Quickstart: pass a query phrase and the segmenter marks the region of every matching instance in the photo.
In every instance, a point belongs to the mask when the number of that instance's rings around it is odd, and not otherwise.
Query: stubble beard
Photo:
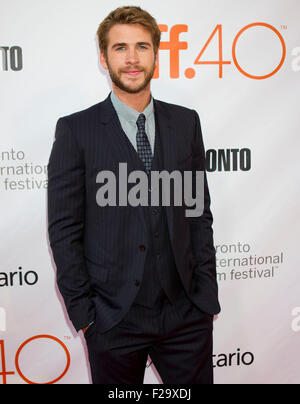
[[[125,92],[132,94],[136,94],[144,90],[148,85],[153,77],[155,69],[155,63],[153,63],[153,65],[150,70],[147,71],[146,69],[136,66],[133,67],[132,70],[140,70],[144,72],[145,76],[143,83],[139,86],[135,88],[133,87],[128,86],[122,81],[121,77],[122,73],[122,69],[119,69],[118,72],[114,71],[108,61],[107,59],[106,61],[110,77],[113,83],[120,89]]]

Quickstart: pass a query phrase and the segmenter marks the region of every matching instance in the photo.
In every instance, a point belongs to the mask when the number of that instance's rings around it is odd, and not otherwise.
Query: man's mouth
[[[143,70],[133,70],[129,71],[123,71],[124,74],[131,76],[133,76],[133,77],[138,75],[143,72],[141,71]]]

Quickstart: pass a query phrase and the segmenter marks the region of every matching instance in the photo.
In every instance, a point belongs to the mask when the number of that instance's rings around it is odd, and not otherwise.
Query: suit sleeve
[[[196,111],[194,111],[195,121],[195,130],[192,149],[193,149],[193,153],[192,168],[194,176],[196,171],[204,171],[204,208],[202,216],[188,218],[190,226],[192,250],[196,261],[195,273],[196,277],[199,282],[203,281],[204,285],[208,282],[215,292],[217,294],[216,269],[216,253],[214,245],[212,223],[213,225],[213,217],[210,208],[210,203],[211,203],[205,167],[205,152],[199,116]],[[195,179],[193,183],[195,185]]]
[[[93,304],[91,300],[91,293],[89,280],[84,257],[83,242],[85,219],[85,167],[83,154],[71,129],[67,118],[60,118],[56,127],[55,139],[48,164],[48,224],[49,240],[57,270],[57,284],[66,306],[71,321],[77,331],[83,328],[93,321],[95,316]]]

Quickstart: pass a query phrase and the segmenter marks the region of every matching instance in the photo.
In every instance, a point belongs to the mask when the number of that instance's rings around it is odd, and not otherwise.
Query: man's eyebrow
[[[128,45],[125,43],[115,43],[112,47],[112,49],[118,47],[122,47]]]
[[[112,47],[112,49],[119,47],[123,47],[127,45],[127,43],[121,42],[119,43],[115,43]],[[150,46],[151,48],[151,44],[148,42],[137,42],[137,45],[141,45],[139,46],[143,45]]]
[[[146,45],[151,47],[151,44],[148,42],[139,42],[136,44],[141,45]]]

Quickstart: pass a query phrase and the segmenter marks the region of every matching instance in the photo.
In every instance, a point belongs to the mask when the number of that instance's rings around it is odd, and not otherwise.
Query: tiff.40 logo
[[[284,63],[286,58],[286,45],[283,37],[279,31],[272,25],[262,22],[255,22],[244,27],[238,32],[233,41],[232,48],[232,56],[233,62],[239,72],[248,78],[258,80],[266,79],[274,75],[280,70]],[[246,67],[241,65],[237,57],[237,46],[242,36],[249,30],[255,29],[258,27],[270,30],[280,42],[282,50],[281,58],[279,63],[272,71],[267,74],[261,75],[255,75],[248,72]],[[219,78],[223,78],[223,74],[224,66],[233,64],[230,60],[224,60],[223,31],[223,26],[218,24],[209,37],[193,63],[195,65],[215,65],[219,67]],[[169,56],[170,70],[169,74],[171,79],[176,79],[180,78],[180,52],[188,50],[188,42],[180,40],[180,34],[188,32],[188,26],[184,24],[180,24],[170,27],[169,41],[161,41],[159,51],[169,51]],[[205,61],[205,52],[216,38],[218,42],[218,55],[216,60]],[[291,66],[292,70],[296,72],[300,71],[300,47],[293,48],[291,55],[296,57],[292,61]],[[186,78],[193,79],[197,73],[194,67],[187,67],[184,72]],[[160,77],[159,54],[158,55],[158,61],[154,75],[155,80]],[[160,24],[159,27],[162,33],[167,33],[169,29],[168,25]],[[282,24],[281,29],[287,31],[287,26]]]

